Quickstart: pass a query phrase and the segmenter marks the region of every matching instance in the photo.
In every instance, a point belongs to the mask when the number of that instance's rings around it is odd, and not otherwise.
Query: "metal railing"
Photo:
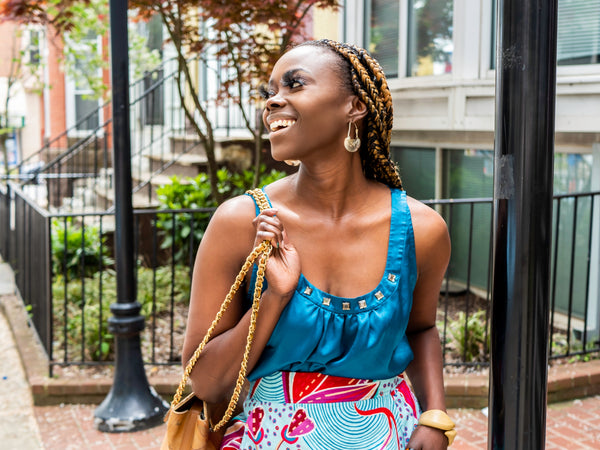
[[[112,337],[106,328],[110,304],[116,301],[114,266],[112,255],[114,216],[109,213],[52,214],[38,207],[19,186],[11,183],[4,189],[0,189],[0,251],[15,271],[17,284],[50,360],[50,373],[56,365],[99,365],[112,363]],[[138,297],[147,325],[141,337],[145,363],[154,365],[178,364],[183,338],[193,263],[201,236],[214,208],[188,210],[136,210],[134,214],[136,275]],[[488,365],[491,259],[492,199],[488,199],[434,200],[424,202],[445,217],[453,245],[453,252],[439,300],[438,325],[443,344],[445,365],[464,367]],[[600,292],[597,275],[600,271],[600,192],[555,196],[552,240],[553,260],[551,271],[551,358],[588,356],[599,352]]]
[[[476,198],[470,199],[428,200],[424,203],[437,210],[446,221],[452,244],[451,257],[441,289],[437,323],[444,350],[443,355],[445,366],[479,366],[488,364],[489,328],[491,288],[492,210],[492,198]]]

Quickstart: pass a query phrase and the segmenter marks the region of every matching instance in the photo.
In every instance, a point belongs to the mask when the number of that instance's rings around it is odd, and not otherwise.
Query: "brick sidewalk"
[[[547,411],[546,436],[546,450],[560,449],[577,450],[595,450],[600,448],[600,396],[591,397],[562,403],[550,404]],[[487,417],[479,410],[449,410],[449,414],[456,420],[458,436],[452,450],[476,450],[487,449]]]
[[[102,450],[123,449],[155,450],[159,448],[165,430],[164,425],[135,433],[103,433],[96,430],[93,425],[94,405],[66,405],[64,406],[47,406],[34,408],[41,436],[46,450],[77,450],[82,448]],[[600,396],[550,405],[548,409],[546,449],[592,450],[600,448]],[[457,424],[458,435],[452,450],[481,450],[487,448],[487,418],[481,410],[467,409],[456,409],[448,411]]]

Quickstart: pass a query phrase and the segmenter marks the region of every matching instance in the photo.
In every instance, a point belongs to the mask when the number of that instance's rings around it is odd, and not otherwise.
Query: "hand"
[[[268,288],[273,294],[278,295],[289,300],[293,294],[298,282],[301,271],[301,266],[299,256],[294,246],[289,241],[282,223],[276,215],[277,210],[273,209],[269,209],[262,212],[254,219],[253,223],[257,229],[254,245],[255,247],[265,240],[269,240],[273,246],[271,255],[267,263],[266,274],[268,284]]]
[[[422,450],[446,450],[448,447],[448,440],[443,431],[427,426],[419,425],[414,431],[407,445],[407,449]]]

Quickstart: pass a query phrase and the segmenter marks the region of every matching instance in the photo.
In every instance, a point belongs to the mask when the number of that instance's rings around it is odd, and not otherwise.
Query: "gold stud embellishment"
[[[331,302],[331,299],[327,297],[324,297],[322,301],[322,304],[326,306],[329,306]]]
[[[343,302],[342,305],[343,310],[350,310],[350,303],[348,302]]]
[[[307,286],[303,292],[306,295],[311,295],[313,291],[311,287]]]
[[[396,275],[392,273],[388,274],[388,277],[387,277],[390,282],[394,283],[396,280]]]
[[[382,300],[384,298],[384,294],[380,291],[378,291],[374,294],[377,300]]]
[[[359,308],[361,309],[365,309],[367,307],[367,303],[366,300],[362,299],[358,301]]]

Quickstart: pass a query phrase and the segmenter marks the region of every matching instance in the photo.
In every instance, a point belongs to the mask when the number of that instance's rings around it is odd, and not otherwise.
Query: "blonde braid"
[[[371,178],[393,187],[402,188],[402,183],[395,164],[391,161],[389,150],[393,125],[393,104],[391,95],[384,72],[378,62],[363,49],[350,44],[341,43],[326,39],[307,42],[300,45],[312,45],[329,49],[335,52],[343,62],[339,65],[348,75],[348,86],[367,107],[367,145],[363,145],[360,150],[363,168],[366,177]]]

